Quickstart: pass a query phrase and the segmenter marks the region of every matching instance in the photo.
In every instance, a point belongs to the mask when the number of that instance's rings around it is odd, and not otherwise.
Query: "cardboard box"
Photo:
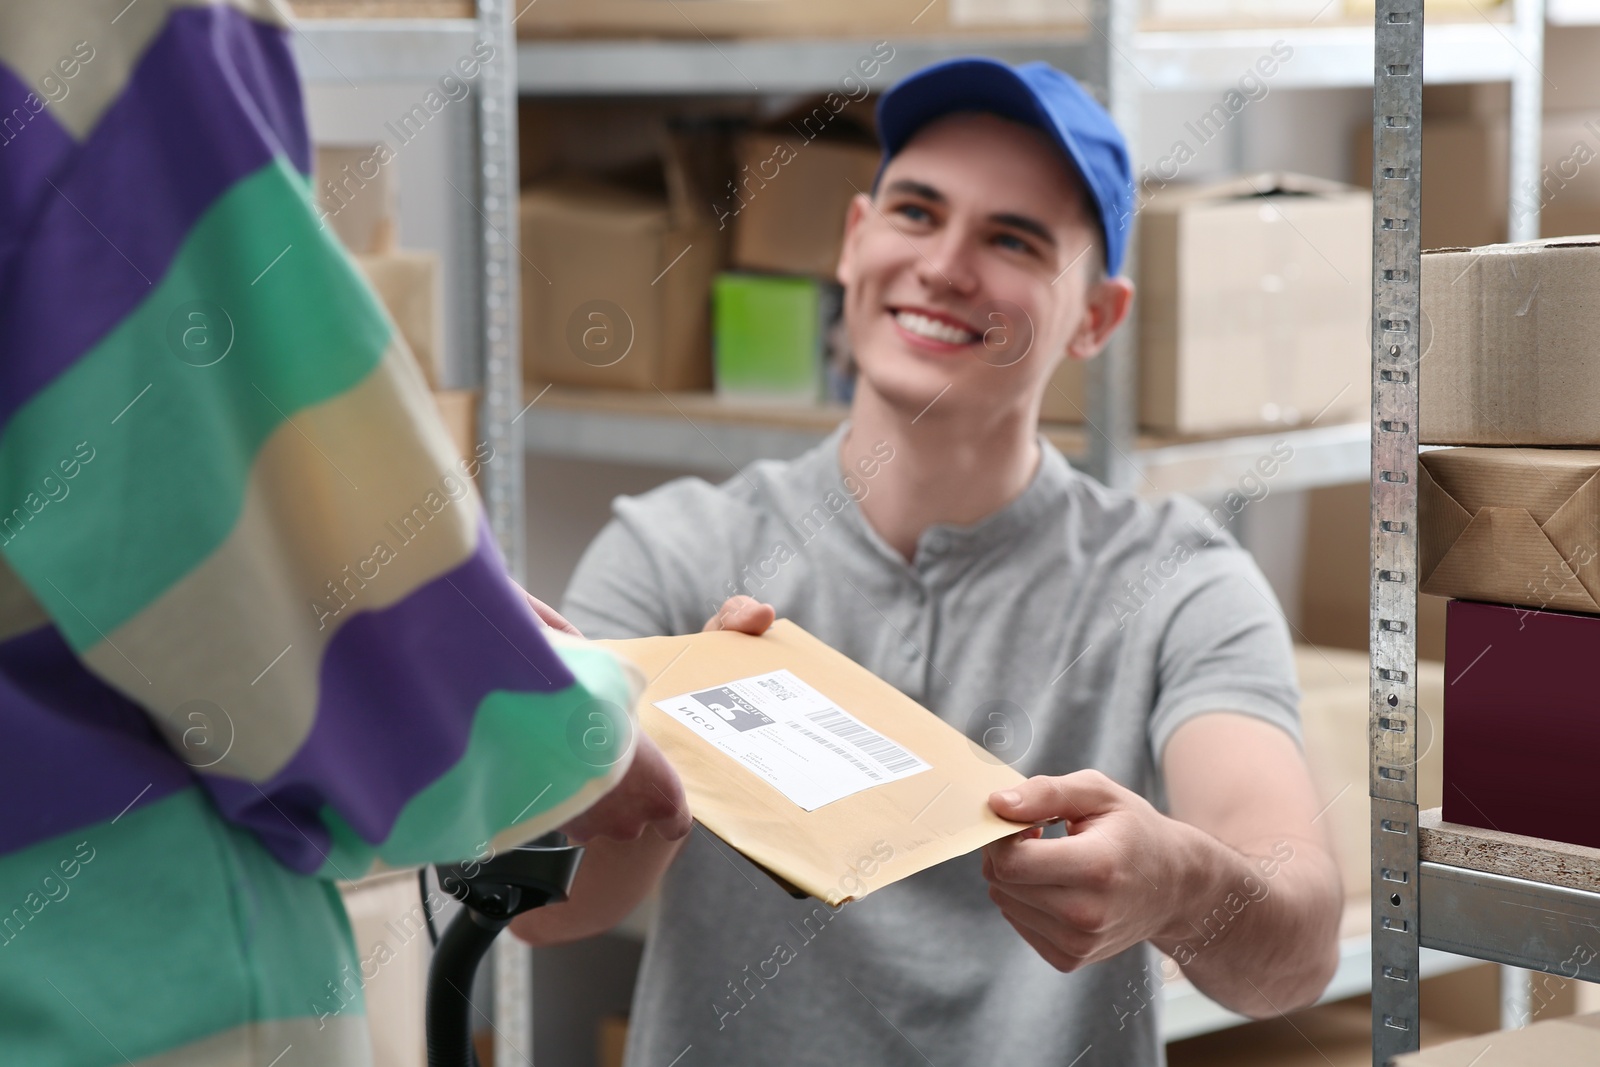
[[[475,390],[434,390],[433,396],[442,419],[462,458],[473,456],[477,443],[477,415],[479,403],[479,393]]]
[[[1365,482],[1315,489],[1307,492],[1306,533],[1302,559],[1297,637],[1311,644],[1366,652],[1369,646],[1371,588],[1374,577],[1370,562],[1370,488]],[[1443,661],[1445,600],[1424,594],[1418,598],[1417,649],[1421,659]]]
[[[391,251],[395,245],[396,191],[393,166],[385,163],[390,157],[389,148],[378,145],[316,145],[314,162],[313,185],[322,222],[332,228],[346,249],[358,255]]]
[[[1145,428],[1171,433],[1198,433],[1336,422],[1363,414],[1369,401],[1371,216],[1369,195],[1336,183],[1290,174],[1261,174],[1213,184],[1170,187],[1153,195],[1140,215],[1138,312],[1140,420]],[[1042,418],[1073,422],[1085,408],[1082,366],[1068,361],[1047,390]]]
[[[634,662],[652,679],[641,702],[641,724],[678,770],[697,821],[783,882],[834,907],[1020,830],[988,807],[989,794],[1024,780],[1016,772],[893,687],[785,619],[760,637],[722,631],[684,636],[598,642]],[[798,721],[795,745],[814,755],[824,745],[886,779],[880,784],[808,807],[750,768],[799,765],[767,754],[736,757],[722,747],[761,730],[776,730],[782,723],[760,726],[764,706],[756,698],[726,693],[731,683],[786,669],[798,681],[778,679],[776,691],[752,684],[744,689],[774,709],[808,685],[857,722],[854,726],[826,710]],[[798,785],[819,791],[826,785],[825,756],[808,757]],[[694,710],[678,718],[653,704],[688,694],[681,704]],[[931,766],[890,780],[907,754]]]
[[[1542,85],[1543,107],[1548,111],[1600,110],[1600,64],[1595,64],[1595,56],[1600,53],[1600,25],[1563,25],[1545,34],[1542,70],[1548,81]],[[1569,6],[1558,0],[1553,0],[1548,9],[1553,21],[1558,7]],[[1576,6],[1584,7],[1583,0],[1576,0]]]
[[[1514,203],[1508,204],[1508,103],[1503,86],[1430,86],[1426,94],[1460,94],[1448,96],[1425,95],[1424,113],[1427,132],[1423,149],[1423,173],[1450,176],[1448,181],[1424,182],[1422,197],[1422,241],[1424,248],[1474,247],[1504,242],[1509,236],[1508,219],[1536,209],[1541,212],[1540,234],[1547,236],[1600,233],[1600,114],[1591,109],[1545,113],[1541,134],[1541,170],[1534,183],[1517,191]],[[1372,161],[1371,127],[1362,126],[1352,130],[1352,184],[1370,186]],[[1431,111],[1429,101],[1439,101]]]
[[[1564,237],[1524,243],[1423,253],[1419,440],[1426,444],[1537,445],[1600,446],[1600,361],[1594,357],[1595,291],[1600,282],[1600,237]]]
[[[822,399],[828,330],[841,309],[837,288],[810,277],[731,273],[719,274],[713,286],[713,348],[715,389],[718,395],[746,400],[816,403]]]
[[[1427,451],[1419,457],[1419,572],[1422,590],[1433,595],[1560,610],[1600,613],[1600,455],[1599,451],[1505,448],[1464,448]]]
[[[679,0],[675,4],[656,0],[538,0],[517,19],[518,36],[589,35],[708,38],[746,37],[821,36],[860,38],[879,34],[892,40],[962,31],[984,33],[1026,26],[1081,33],[1086,22],[1082,7],[1073,0],[957,0],[929,5],[926,0],[714,0]],[[759,84],[763,71],[742,72]]]
[[[826,133],[832,113],[821,105],[810,115],[801,115],[791,128],[744,134],[735,141],[734,193],[724,198],[733,228],[731,262],[738,268],[817,276],[832,280],[838,261],[848,205],[857,192],[870,192],[880,159],[880,150],[872,141],[831,140]]]
[[[1445,715],[1450,735],[1444,751],[1443,818],[1449,822],[1600,848],[1600,824],[1594,820],[1594,754],[1600,750],[1600,718],[1594,696],[1592,664],[1600,650],[1600,616],[1528,610],[1455,599],[1448,606]]]
[[[1333,841],[1347,900],[1366,900],[1370,892],[1370,800],[1367,787],[1370,690],[1367,654],[1300,645],[1295,648],[1296,667],[1302,692],[1301,715],[1306,757],[1320,799],[1325,808],[1319,820]],[[1419,761],[1416,770],[1419,804],[1424,807],[1438,804],[1443,790],[1442,720],[1444,673],[1441,663],[1424,661],[1417,664]]]
[[[711,386],[709,328],[710,281],[720,266],[717,230],[703,222],[696,206],[670,204],[669,197],[581,179],[565,179],[524,190],[521,205],[524,370],[531,381],[617,389],[705,390]]]
[[[1533,1063],[1545,1067],[1587,1067],[1600,1061],[1600,1014],[1546,1020],[1524,1028],[1459,1039],[1394,1058],[1394,1067],[1524,1067]]]
[[[1424,181],[1422,190],[1421,239],[1423,248],[1470,247],[1506,241],[1508,234],[1508,143],[1505,113],[1489,114],[1475,108],[1472,98],[1448,101],[1440,116],[1429,115],[1428,103],[1437,87],[1429,87],[1425,92],[1424,114],[1427,133],[1423,141],[1422,167],[1424,175],[1448,175],[1448,180]],[[1351,184],[1370,189],[1373,163],[1372,126],[1368,122],[1351,130]]]
[[[355,256],[356,261],[393,319],[432,388],[438,388],[444,378],[439,260],[436,252],[405,250]]]

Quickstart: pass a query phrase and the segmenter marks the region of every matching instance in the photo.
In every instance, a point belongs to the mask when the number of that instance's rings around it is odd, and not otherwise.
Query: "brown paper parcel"
[[[1554,610],[1600,613],[1600,451],[1509,448],[1455,448],[1424,452],[1420,457],[1419,488],[1420,571],[1422,592],[1435,595]]]
[[[1017,785],[1024,778],[901,692],[787,620],[780,620],[762,637],[726,632],[598,642],[637,664],[651,680],[639,706],[644,731],[660,746],[683,780],[694,817],[712,832],[779,879],[835,907],[1018,831],[1019,825],[996,816],[986,802],[993,791]],[[808,811],[727,754],[654,706],[653,702],[785,668],[853,716],[931,765],[929,770],[863,790]]]

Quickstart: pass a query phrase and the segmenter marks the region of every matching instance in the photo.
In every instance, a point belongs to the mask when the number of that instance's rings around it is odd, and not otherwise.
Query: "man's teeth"
[[[901,311],[894,314],[896,321],[904,329],[914,334],[952,344],[962,345],[971,343],[977,339],[977,335],[971,332],[914,312]]]

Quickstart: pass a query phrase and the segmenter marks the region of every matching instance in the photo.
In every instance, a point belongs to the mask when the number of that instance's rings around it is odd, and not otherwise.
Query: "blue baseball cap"
[[[1014,66],[982,56],[940,61],[906,77],[883,94],[877,106],[878,126],[885,153],[878,174],[923,126],[946,115],[966,111],[991,113],[1042,130],[1060,149],[1082,178],[1100,223],[1109,274],[1116,275],[1123,261],[1133,212],[1134,186],[1129,154],[1124,137],[1107,112],[1075,80],[1043,61]]]

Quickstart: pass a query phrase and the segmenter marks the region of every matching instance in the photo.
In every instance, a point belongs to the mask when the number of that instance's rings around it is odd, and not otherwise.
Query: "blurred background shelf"
[[[303,79],[308,81],[352,84],[413,81],[432,82],[451,69],[452,64],[470,52],[479,35],[477,21],[465,18],[360,19],[307,19],[296,23],[292,43]]]
[[[846,414],[842,406],[756,406],[723,402],[711,394],[610,391],[551,386],[525,389],[529,405],[518,419],[529,454],[657,467],[728,471],[762,458],[782,459],[797,456],[831,434]],[[1141,434],[1133,456],[1141,476],[1137,488],[1150,495],[1181,491],[1203,496],[1227,492],[1281,441],[1295,451],[1273,483],[1283,490],[1341,484],[1360,479],[1368,471],[1369,428],[1363,423],[1353,423],[1206,439],[1165,439]],[[1044,424],[1040,431],[1076,463],[1084,456],[1087,435],[1081,426]]]
[[[518,42],[518,85],[522,94],[546,96],[608,96],[646,93],[687,95],[824,92],[836,88],[840,77],[880,38],[864,35],[807,39],[523,39]],[[1287,87],[1348,87],[1371,85],[1374,32],[1370,25],[1337,24],[1141,30],[1135,33],[1129,59],[1141,88],[1164,91],[1229,86],[1278,41],[1293,49],[1294,62],[1286,64],[1274,83]],[[1510,80],[1525,63],[1520,26],[1497,11],[1497,21],[1482,16],[1428,26],[1428,82],[1450,83]],[[1043,59],[1093,81],[1102,47],[1090,33],[1053,32],[894,39],[897,71],[961,55],[984,54],[1014,62]]]

